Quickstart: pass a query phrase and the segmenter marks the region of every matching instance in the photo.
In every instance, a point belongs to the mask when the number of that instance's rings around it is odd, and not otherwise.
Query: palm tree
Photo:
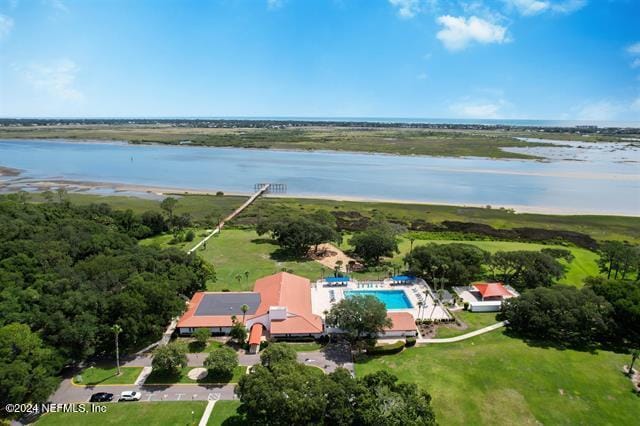
[[[633,368],[635,363],[638,358],[640,358],[640,350],[636,349],[633,349],[631,353],[632,358],[631,363],[629,367],[628,374],[631,376],[633,373]]]
[[[423,318],[422,317],[421,313],[420,313],[423,308],[424,304],[424,302],[420,300],[419,302],[418,300],[419,314],[419,319]]]
[[[237,274],[235,277],[238,282],[238,284],[240,284],[242,277],[240,274]]]
[[[247,304],[243,304],[240,308],[243,314],[243,320],[242,318],[243,325],[245,322],[245,318],[246,314],[249,309],[249,306]]]
[[[244,274],[246,282],[248,282],[249,276],[250,275],[249,271],[245,271]]]
[[[117,371],[117,375],[120,375],[121,373],[119,359],[119,335],[122,331],[122,327],[120,325],[116,324],[111,327],[111,329],[115,335],[116,357]]]

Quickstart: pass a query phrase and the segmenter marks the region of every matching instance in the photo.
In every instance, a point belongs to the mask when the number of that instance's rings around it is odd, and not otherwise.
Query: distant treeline
[[[375,121],[325,120],[249,119],[212,119],[186,118],[176,119],[164,118],[160,119],[144,118],[120,119],[96,118],[52,119],[24,118],[0,118],[0,127],[58,126],[83,125],[140,125],[151,126],[155,125],[190,128],[281,128],[322,126],[331,127],[373,128],[399,128],[471,130],[518,130],[554,133],[561,132],[579,132],[583,134],[597,133],[607,135],[637,135],[637,129],[628,128],[588,126],[559,127],[495,124],[430,123],[405,122]]]

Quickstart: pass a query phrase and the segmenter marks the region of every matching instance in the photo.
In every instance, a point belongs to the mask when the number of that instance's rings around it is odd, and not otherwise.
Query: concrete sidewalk
[[[449,338],[418,338],[416,342],[422,344],[443,343],[452,343],[461,341],[483,334],[487,333],[505,326],[507,323],[507,321],[503,321],[480,329],[469,333],[458,336]]]

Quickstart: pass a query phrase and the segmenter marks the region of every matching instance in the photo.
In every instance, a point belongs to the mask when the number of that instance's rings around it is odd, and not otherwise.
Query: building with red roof
[[[503,283],[477,283],[472,286],[480,293],[483,301],[498,300],[502,300],[506,298],[514,297],[514,294],[504,287]]]
[[[311,285],[308,279],[285,272],[281,272],[260,279],[256,281],[252,292],[197,292],[190,301],[188,309],[178,322],[177,328],[180,335],[190,335],[196,328],[208,328],[213,334],[224,335],[229,333],[234,321],[245,321],[246,326],[250,329],[249,344],[258,346],[263,337],[279,338],[296,337],[320,337],[324,331],[323,320],[317,315],[313,314],[311,300]],[[245,304],[249,308],[244,314],[240,308]]]

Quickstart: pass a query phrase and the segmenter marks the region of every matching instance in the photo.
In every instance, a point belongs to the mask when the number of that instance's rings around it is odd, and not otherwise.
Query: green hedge
[[[399,341],[395,343],[376,346],[367,350],[367,354],[372,355],[385,355],[398,353],[402,351],[405,346],[405,342]]]
[[[406,340],[405,345],[406,347],[410,347],[415,346],[415,345],[417,341],[415,337],[407,337]]]

